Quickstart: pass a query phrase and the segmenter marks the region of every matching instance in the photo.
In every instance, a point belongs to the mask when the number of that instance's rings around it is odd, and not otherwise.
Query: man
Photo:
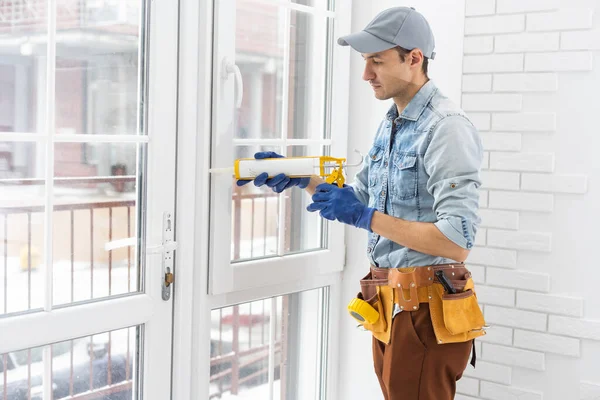
[[[279,175],[270,179],[263,173],[254,180],[257,186],[266,184],[278,192],[297,185],[312,194],[313,203],[308,206],[309,211],[319,211],[322,217],[366,229],[369,233],[367,255],[372,265],[372,277],[383,272],[384,282],[388,280],[387,271],[403,267],[420,266],[462,265],[473,245],[478,224],[478,191],[483,151],[478,132],[461,109],[444,96],[427,76],[427,63],[435,57],[433,34],[426,19],[413,8],[396,7],[384,11],[375,17],[363,31],[340,38],[337,43],[357,50],[365,60],[363,79],[372,86],[375,97],[380,100],[393,99],[393,104],[377,130],[372,148],[353,184],[342,188],[324,183],[317,177],[298,179]],[[373,356],[375,369],[385,400],[445,400],[454,398],[456,385],[467,365],[474,339],[443,344],[432,327],[430,305],[426,302],[405,310],[396,296],[392,311],[383,309],[392,319],[383,335],[373,335]],[[275,153],[258,153],[256,158],[277,157]]]

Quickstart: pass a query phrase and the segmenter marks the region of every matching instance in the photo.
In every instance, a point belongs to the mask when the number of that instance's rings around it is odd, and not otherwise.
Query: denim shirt
[[[412,99],[399,116],[395,103],[390,109],[378,128],[372,147],[352,185],[359,200],[364,204],[388,215],[409,221],[429,222],[434,224],[448,239],[465,249],[472,249],[480,219],[478,213],[480,170],[483,158],[483,147],[477,130],[462,110],[440,92],[430,79]],[[369,259],[373,265],[384,268],[430,265],[455,262],[446,258],[428,255],[403,246],[370,231],[367,251]]]

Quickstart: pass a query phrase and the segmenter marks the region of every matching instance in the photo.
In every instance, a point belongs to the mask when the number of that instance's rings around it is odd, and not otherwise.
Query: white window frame
[[[245,302],[329,286],[329,319],[326,328],[327,367],[322,378],[327,382],[325,399],[338,399],[338,384],[339,332],[343,309],[342,300],[341,270],[344,265],[345,248],[342,223],[330,224],[338,227],[341,234],[328,242],[339,244],[333,262],[333,272],[320,271],[314,276],[305,268],[298,280],[271,277],[268,282],[241,290],[212,294],[209,288],[209,254],[211,233],[208,224],[211,200],[210,193],[211,183],[210,168],[212,117],[212,107],[218,107],[211,95],[213,88],[213,1],[180,0],[180,56],[179,75],[177,199],[177,256],[175,302],[175,320],[173,344],[173,399],[205,398],[209,392],[210,366],[210,330],[211,310]],[[332,150],[332,155],[347,155],[347,142],[350,50],[334,44],[332,127],[341,134],[335,141],[336,150]],[[336,0],[336,18],[334,39],[350,31],[352,0]],[[266,260],[262,268],[276,269],[281,266],[289,273],[290,267],[285,267],[288,257],[281,260]],[[227,256],[225,268],[231,268],[229,259],[230,251],[229,244],[223,250]],[[313,255],[324,260],[331,249]],[[229,280],[233,280],[233,273],[229,270]],[[228,189],[227,198],[231,200],[231,193]],[[224,160],[220,165],[230,167]],[[231,158],[232,149],[230,145],[228,149]],[[229,214],[227,224],[232,220]],[[233,95],[230,99],[233,108]]]
[[[211,205],[209,217],[211,228],[209,256],[210,260],[210,278],[209,289],[211,294],[230,293],[257,287],[281,284],[302,279],[307,276],[320,275],[341,271],[344,263],[344,228],[342,224],[323,221],[326,237],[327,248],[287,255],[283,251],[284,196],[289,195],[285,192],[280,194],[279,227],[280,236],[278,256],[232,263],[230,259],[232,209],[231,205],[232,181],[228,175],[213,175],[210,180]],[[212,134],[213,148],[210,154],[211,168],[225,168],[233,166],[233,145],[254,143],[282,146],[285,152],[290,144],[315,144],[316,140],[290,139],[265,140],[253,139],[247,141],[233,138],[233,125],[236,96],[240,96],[234,73],[224,80],[221,76],[224,60],[235,62],[235,30],[230,20],[235,21],[235,0],[215,0],[214,37],[216,41],[212,65],[214,73],[212,79],[214,112],[212,122]],[[329,145],[331,155],[335,157],[347,157],[347,141],[348,79],[349,51],[336,45],[335,38],[349,31],[350,14],[348,8],[338,5],[338,12],[328,11],[326,1],[319,2],[317,7],[308,7],[285,1],[256,0],[293,10],[311,13],[315,18],[315,24],[324,22],[326,16],[335,17],[332,52],[334,63],[331,75],[331,139],[318,140],[318,144]],[[289,85],[287,71],[288,57],[284,58],[284,92]],[[315,64],[325,65],[325,48],[321,57],[317,51]],[[283,121],[287,121],[287,93],[284,93]],[[317,26],[316,31],[327,35],[326,26]],[[324,110],[319,110],[316,115],[324,115]],[[219,15],[225,16],[226,20],[220,20]],[[294,212],[307,212],[301,208]]]
[[[177,72],[178,2],[146,0],[145,7],[149,9],[150,19],[144,18],[146,33],[140,39],[140,51],[149,52],[145,73],[145,88],[148,92],[147,135],[120,135],[55,134],[55,114],[56,0],[48,0],[48,41],[45,97],[45,122],[41,132],[0,133],[0,141],[34,141],[46,151],[45,168],[45,261],[44,310],[21,315],[0,317],[0,354],[44,346],[43,360],[44,366],[43,398],[51,399],[52,395],[51,373],[52,369],[51,348],[49,344],[140,325],[144,330],[138,342],[143,354],[142,363],[133,374],[133,392],[148,400],[170,399],[171,391],[173,298],[164,301],[162,295],[163,267],[161,253],[142,251],[146,258],[145,268],[142,272],[145,291],[130,295],[95,300],[89,303],[55,307],[53,303],[53,258],[52,254],[54,155],[55,143],[124,143],[147,144],[147,155],[144,234],[146,248],[156,246],[160,249],[163,237],[163,214],[175,212],[176,125],[177,121]],[[138,372],[142,379],[141,383],[134,378]],[[136,358],[136,349],[132,349],[132,357]]]

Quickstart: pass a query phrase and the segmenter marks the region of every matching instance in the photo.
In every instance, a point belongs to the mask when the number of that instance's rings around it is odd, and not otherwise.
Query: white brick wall
[[[522,96],[517,94],[463,94],[462,105],[463,109],[468,112],[472,111],[476,112],[483,111],[520,111],[522,107]]]
[[[516,296],[516,303],[518,308],[555,314],[561,314],[569,316],[582,317],[583,315],[583,298],[563,296],[523,291],[519,290]]]
[[[489,195],[489,207],[502,210],[536,211],[543,212],[551,212],[554,208],[554,198],[552,194],[544,194],[520,192],[510,192],[492,191]]]
[[[457,393],[474,396],[477,396],[479,393],[479,380],[465,376],[460,379],[457,383]]]
[[[468,116],[470,120],[479,131],[486,131],[490,130],[491,124],[491,114],[487,113],[475,113],[471,112]]]
[[[481,226],[486,227],[494,228],[511,229],[518,229],[519,225],[519,213],[512,211],[504,211],[485,209],[481,209],[480,214],[482,221]]]
[[[591,52],[583,51],[568,51],[570,52],[550,53],[530,53],[525,56],[525,71],[530,72],[565,71],[589,71],[592,69],[593,59],[593,55]]]
[[[527,31],[557,31],[575,29],[588,29],[592,28],[593,20],[593,10],[582,8],[573,8],[571,9],[562,9],[558,11],[546,13],[536,13],[527,15]]]
[[[545,357],[543,352],[532,351],[489,343],[483,343],[482,359],[491,361],[510,366],[520,367],[530,369],[541,371],[545,371]]]
[[[524,70],[524,58],[522,54],[495,54],[491,55],[465,55],[463,62],[463,73],[507,72],[519,72]]]
[[[477,265],[470,264],[469,266],[469,270],[471,273],[473,278],[476,283],[484,283],[485,281],[485,267]]]
[[[513,289],[501,288],[489,286],[481,285],[477,285],[476,292],[479,303],[483,304],[487,304],[505,306],[511,307],[515,305],[515,290]]]
[[[587,183],[588,177],[585,175],[557,175],[537,174],[525,173],[521,175],[521,189],[529,191],[564,193],[583,194],[587,192]]]
[[[487,229],[483,228],[480,228],[477,232],[474,243],[478,246],[485,246],[487,243]]]
[[[600,398],[600,383],[595,383],[583,381],[580,384],[580,400],[596,400]]]
[[[497,13],[501,14],[510,13],[521,13],[539,11],[545,11],[554,10],[559,7],[560,1],[558,0],[529,0],[525,1],[521,0],[497,0]]]
[[[517,257],[516,251],[481,247],[476,247],[471,250],[469,257],[469,262],[477,264],[497,266],[499,267],[512,268],[516,267]]]
[[[486,335],[477,340],[482,343],[481,365],[467,373],[474,381],[465,382],[465,389],[457,399],[508,400],[563,400],[560,389],[574,382],[561,379],[571,371],[562,371],[561,358],[573,359],[582,356],[584,340],[600,341],[600,320],[584,317],[584,298],[577,296],[583,281],[572,276],[567,280],[554,274],[565,270],[565,259],[574,265],[569,270],[579,274],[585,267],[577,264],[596,257],[596,249],[585,249],[593,240],[579,240],[578,235],[594,236],[592,220],[571,223],[580,210],[568,209],[571,196],[593,196],[593,181],[586,174],[599,172],[592,167],[593,160],[579,158],[580,145],[598,147],[595,123],[599,77],[596,66],[600,41],[600,24],[594,22],[600,3],[586,0],[571,2],[562,0],[466,0],[466,12],[461,105],[480,131],[485,155],[482,172],[481,227],[485,233],[485,244],[481,239],[466,260],[477,271],[476,292],[489,328]],[[579,382],[562,393],[573,393],[573,400],[600,398],[600,377],[597,382]],[[510,370],[527,371],[527,376],[510,385]],[[576,90],[587,91],[588,101],[582,103]],[[571,235],[564,229],[573,229],[578,232]],[[599,271],[589,279],[600,279]],[[597,215],[593,209],[586,215]],[[600,304],[596,300],[595,315]]]
[[[475,35],[499,33],[522,32],[525,28],[525,15],[504,15],[501,16],[467,17],[465,23],[465,35]]]
[[[466,0],[466,16],[494,15],[496,6],[495,4],[495,0]]]
[[[543,394],[538,391],[529,390],[525,389],[496,384],[491,382],[481,382],[481,394],[485,399],[496,400],[507,400],[511,399],[518,400],[543,400]]]
[[[520,270],[511,270],[487,267],[486,272],[486,283],[490,285],[543,292],[548,292],[550,288],[550,279],[549,275]]]
[[[600,50],[600,28],[592,31],[580,31],[562,32],[560,45],[562,50]]]
[[[522,33],[497,36],[494,45],[494,50],[498,53],[536,52],[551,51],[558,51],[560,47],[560,35],[557,31],[550,33]]]
[[[456,400],[478,400],[478,398],[461,394],[456,394],[455,399]]]
[[[492,53],[494,48],[494,36],[473,36],[471,37],[466,37],[463,46],[464,54],[481,54]]]
[[[511,384],[511,379],[512,369],[507,366],[500,365],[486,361],[481,360],[477,360],[476,368],[467,368],[464,373],[464,376],[466,376],[504,384]]]
[[[487,244],[491,246],[511,249],[550,252],[551,248],[551,234],[548,233],[515,231],[507,231],[503,230],[489,229],[487,237]]]
[[[542,313],[519,310],[512,308],[501,307],[490,305],[486,305],[484,315],[486,321],[488,325],[492,325],[496,324],[509,327],[529,329],[539,331],[545,331],[547,323],[547,315]]]
[[[486,92],[491,91],[492,85],[492,74],[476,74],[474,75],[464,75],[462,81],[462,92]]]
[[[570,356],[580,356],[580,341],[577,339],[543,333],[515,329],[514,336],[514,346],[524,348],[537,350],[545,352]]]
[[[493,90],[497,92],[550,92],[558,90],[558,75],[555,73],[512,73],[510,74],[495,74],[493,77]]]
[[[531,112],[533,113],[505,114],[493,114],[492,119],[492,128],[496,131],[508,131],[531,132],[543,132],[554,131],[556,128],[556,117],[555,113]]]
[[[516,153],[494,152],[490,156],[490,169],[493,169],[509,171],[521,171],[544,172],[553,172],[554,168],[554,154],[534,153]]]
[[[481,137],[483,144],[484,148],[491,151],[495,150],[498,151],[520,151],[522,147],[522,134],[517,133],[484,132],[486,133],[481,133]]]
[[[600,341],[600,321],[590,320],[584,320],[573,318],[557,316],[552,316],[551,314],[549,324],[549,332],[559,334],[580,338],[589,339]]]
[[[493,171],[487,170],[489,171],[482,171],[481,175],[482,183],[482,188],[492,189],[519,190],[520,184],[520,176],[518,173],[508,172]],[[492,153],[490,161],[492,162],[494,158],[494,153]],[[490,163],[490,167],[494,164]]]
[[[493,343],[505,345],[510,346],[513,342],[513,329],[511,328],[495,325],[496,326],[489,327],[486,331],[486,335],[483,336],[477,339],[478,341],[486,343]]]

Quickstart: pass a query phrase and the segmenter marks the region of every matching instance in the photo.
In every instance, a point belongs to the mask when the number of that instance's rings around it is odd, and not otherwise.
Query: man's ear
[[[420,49],[416,48],[417,49],[413,49],[409,54],[408,57],[411,63],[411,67],[419,65],[424,59],[424,55]]]

